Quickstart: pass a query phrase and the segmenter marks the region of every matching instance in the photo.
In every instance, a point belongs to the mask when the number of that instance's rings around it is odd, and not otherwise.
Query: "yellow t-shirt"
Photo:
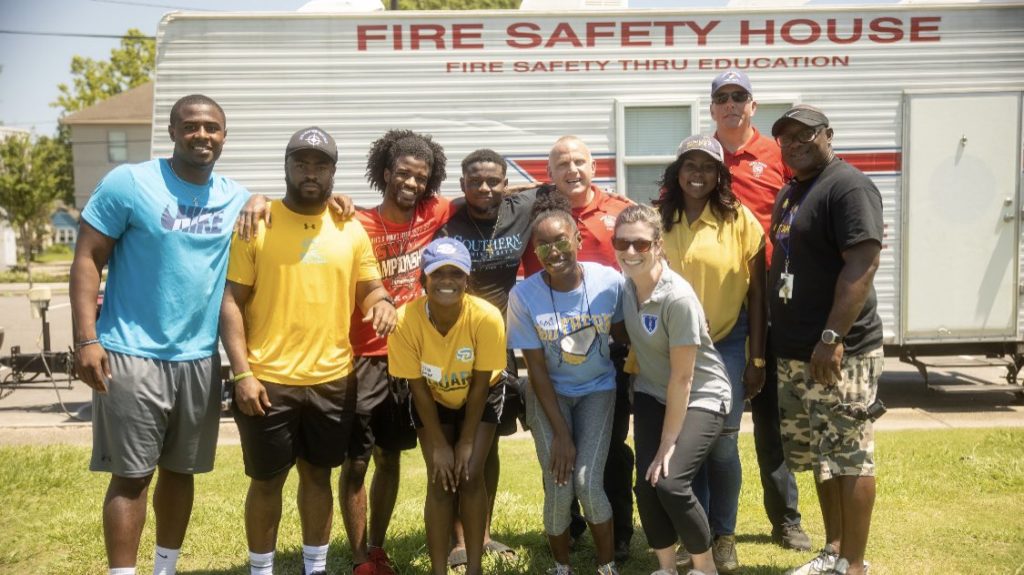
[[[500,311],[486,300],[466,294],[459,318],[444,337],[429,322],[426,311],[427,296],[423,296],[400,307],[397,327],[388,340],[388,365],[391,376],[408,379],[425,378],[435,401],[451,409],[459,409],[466,403],[473,370],[492,371],[491,385],[497,383],[507,363],[504,319]]]
[[[355,300],[356,282],[380,279],[377,263],[367,234],[355,219],[335,223],[328,209],[316,216],[301,215],[290,210],[281,202],[273,202],[271,208],[273,224],[269,229],[261,225],[255,238],[249,243],[233,236],[227,274],[227,280],[252,287],[252,293],[243,311],[249,362],[254,375],[259,379],[286,385],[312,385],[331,381],[347,376],[352,370],[352,350],[349,340],[350,319],[357,304]]]
[[[684,220],[674,225],[664,238],[665,252],[669,267],[692,285],[704,309],[712,339],[717,342],[730,333],[745,302],[750,283],[749,263],[764,244],[764,232],[759,222],[747,207],[739,205],[737,217],[729,222],[718,220],[707,204],[700,217],[690,225]]]

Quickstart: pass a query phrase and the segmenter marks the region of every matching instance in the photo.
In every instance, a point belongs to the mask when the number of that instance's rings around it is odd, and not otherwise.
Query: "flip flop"
[[[456,547],[450,551],[447,562],[449,567],[455,570],[466,567],[468,560],[466,550],[464,547]]]
[[[516,556],[516,551],[512,548],[496,540],[492,540],[484,544],[484,549],[485,553],[510,557]]]

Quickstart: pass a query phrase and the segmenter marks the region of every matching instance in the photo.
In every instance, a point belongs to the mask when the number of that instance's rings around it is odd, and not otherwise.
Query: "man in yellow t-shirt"
[[[337,147],[331,135],[315,127],[295,132],[286,149],[286,195],[271,207],[273,227],[262,227],[250,243],[233,237],[219,329],[235,375],[234,411],[241,438],[246,473],[251,479],[245,510],[251,574],[271,575],[281,506],[281,491],[292,465],[298,466],[300,486],[299,511],[302,517],[304,570],[309,575],[325,572],[333,509],[331,469],[343,463],[355,406],[356,387],[352,373],[352,350],[348,338],[350,318],[357,304],[380,336],[386,336],[395,327],[396,310],[379,277],[378,267],[367,234],[356,220],[335,222],[326,207],[332,189],[337,159]]]

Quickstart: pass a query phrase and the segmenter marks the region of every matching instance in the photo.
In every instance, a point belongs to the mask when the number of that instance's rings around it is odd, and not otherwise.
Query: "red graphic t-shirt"
[[[377,260],[383,284],[395,302],[397,308],[421,295],[422,288],[419,282],[421,253],[433,238],[436,231],[448,221],[452,211],[450,199],[435,196],[419,203],[410,222],[398,223],[383,218],[378,208],[360,208],[355,215],[368,234]],[[350,331],[350,338],[355,356],[387,356],[387,340],[377,337],[371,323],[363,323],[363,313],[357,308],[354,313]]]

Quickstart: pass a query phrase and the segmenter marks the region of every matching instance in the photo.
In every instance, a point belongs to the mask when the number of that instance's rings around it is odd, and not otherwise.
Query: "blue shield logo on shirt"
[[[647,333],[651,335],[656,331],[658,324],[658,316],[650,314],[642,314],[641,316],[642,324]]]

